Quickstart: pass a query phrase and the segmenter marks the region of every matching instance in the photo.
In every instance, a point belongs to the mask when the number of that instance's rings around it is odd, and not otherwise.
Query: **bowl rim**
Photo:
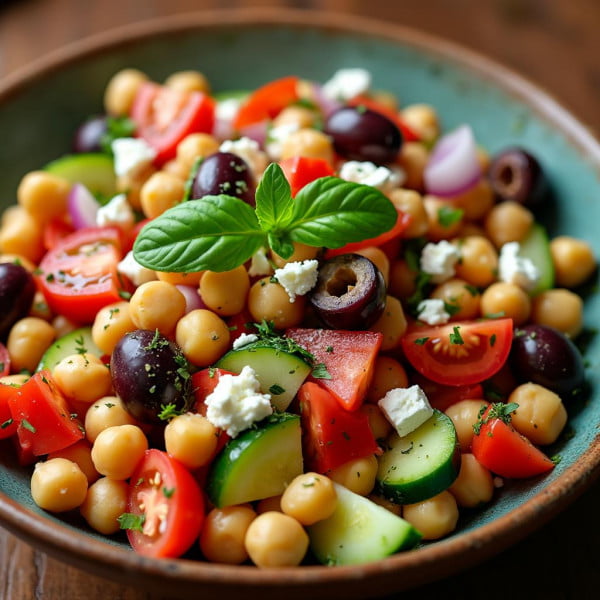
[[[440,579],[486,560],[545,524],[579,496],[600,476],[600,434],[597,434],[584,454],[552,482],[516,509],[472,530],[412,551],[395,554],[381,561],[348,567],[307,566],[273,570],[258,569],[252,566],[232,566],[181,559],[151,559],[95,539],[66,526],[48,522],[43,516],[31,512],[0,492],[0,523],[25,541],[86,570],[92,569],[107,577],[131,583],[130,574],[135,572],[146,578],[145,584],[166,585],[166,589],[184,591],[192,586],[204,585],[215,589],[257,587],[273,598],[283,590],[291,597],[295,597],[292,587],[328,595],[344,582],[377,579],[377,593],[397,591]],[[0,103],[62,68],[83,61],[108,49],[123,47],[154,36],[168,36],[188,31],[249,26],[286,26],[300,28],[320,28],[328,31],[404,44],[463,68],[525,103],[543,120],[559,130],[595,170],[600,173],[600,144],[591,131],[542,88],[497,62],[458,44],[412,28],[351,15],[342,15],[328,11],[261,7],[255,8],[204,10],[136,22],[70,43],[9,74],[0,81]]]

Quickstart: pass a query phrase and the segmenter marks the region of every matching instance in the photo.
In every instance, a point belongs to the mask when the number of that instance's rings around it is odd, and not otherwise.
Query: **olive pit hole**
[[[326,292],[332,296],[340,297],[351,291],[356,286],[357,278],[355,271],[346,267],[340,267],[335,271],[335,275],[326,283]]]

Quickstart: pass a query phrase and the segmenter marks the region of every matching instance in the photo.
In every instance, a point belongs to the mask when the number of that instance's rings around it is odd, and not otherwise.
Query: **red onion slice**
[[[313,93],[312,96],[315,102],[324,116],[327,118],[334,112],[344,105],[340,102],[326,96],[321,85],[315,82],[311,83]]]
[[[100,206],[98,202],[89,190],[83,184],[75,183],[72,187],[68,196],[67,207],[73,226],[77,229],[95,226],[97,213]]]
[[[455,130],[440,138],[434,147],[424,171],[424,179],[426,191],[437,196],[450,197],[461,193],[476,183],[481,178],[481,167],[477,155],[477,148],[472,130],[469,125],[462,125]]]
[[[184,296],[186,300],[186,313],[198,309],[206,309],[207,307],[203,301],[198,291],[198,287],[196,286],[177,284],[176,287]]]
[[[264,148],[267,138],[268,131],[270,124],[270,120],[267,119],[250,124],[240,129],[239,133],[241,137],[246,137],[256,141],[261,146],[259,147]]]

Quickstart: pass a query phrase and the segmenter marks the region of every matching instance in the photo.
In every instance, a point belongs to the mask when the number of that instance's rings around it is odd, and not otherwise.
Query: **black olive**
[[[386,288],[382,274],[370,260],[358,254],[343,254],[328,260],[320,266],[317,283],[310,295],[309,300],[316,314],[327,328],[349,330],[368,329],[381,315],[385,307],[386,297]]]
[[[36,288],[34,280],[32,276],[23,266],[13,263],[0,263],[0,339],[5,339],[14,323],[28,314],[33,300]]]

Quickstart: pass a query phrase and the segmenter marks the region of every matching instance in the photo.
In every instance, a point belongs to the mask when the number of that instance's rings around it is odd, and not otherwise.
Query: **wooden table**
[[[301,8],[325,8],[399,23],[440,35],[483,53],[516,70],[547,90],[596,132],[600,132],[600,63],[597,51],[597,31],[600,24],[600,3],[596,0],[488,0],[428,0],[368,0],[298,0],[294,1],[196,0],[104,0],[82,2],[78,0],[0,0],[0,78],[36,58],[74,40],[129,23],[159,16],[201,9],[248,5],[286,5]],[[535,534],[481,566],[417,590],[421,598],[439,597],[469,599],[481,598],[586,599],[598,598],[600,586],[600,482],[597,482],[567,510]],[[134,588],[97,578],[61,563],[31,548],[0,529],[0,600],[108,599],[141,600],[154,597]]]

